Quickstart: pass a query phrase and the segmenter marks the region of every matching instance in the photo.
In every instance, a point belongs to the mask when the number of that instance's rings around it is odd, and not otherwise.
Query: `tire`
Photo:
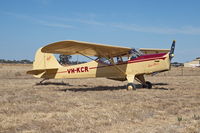
[[[147,87],[145,88],[152,89],[152,83],[148,81],[144,82],[147,84],[145,86]]]
[[[131,83],[128,83],[127,86],[127,90],[136,90],[136,88],[135,84]]]

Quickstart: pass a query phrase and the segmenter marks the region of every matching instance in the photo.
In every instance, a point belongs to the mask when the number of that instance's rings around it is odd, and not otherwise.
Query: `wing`
[[[167,53],[171,50],[169,49],[151,49],[145,48],[141,48],[138,50],[145,54],[150,54],[163,53]]]
[[[53,43],[48,45],[44,47],[43,47],[41,51],[45,53],[66,54],[64,55],[75,55],[79,54],[87,56],[91,56],[106,57],[114,57],[120,55],[128,54],[131,49],[131,48],[122,47],[106,45],[102,44],[98,44],[94,43],[84,42],[70,40],[68,41],[62,41]]]

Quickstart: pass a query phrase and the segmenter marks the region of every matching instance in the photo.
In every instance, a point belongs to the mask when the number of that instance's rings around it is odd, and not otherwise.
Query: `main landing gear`
[[[151,89],[152,87],[152,83],[148,81],[145,81],[144,76],[145,75],[135,75],[137,76],[133,75],[129,75],[128,77],[127,75],[127,79],[129,83],[127,85],[127,90],[136,90],[136,85],[132,82],[135,80],[142,84],[142,87],[145,88]]]
[[[146,81],[144,85],[143,83],[143,88],[146,88],[151,89],[152,87],[152,83],[148,81]]]
[[[131,83],[128,83],[127,86],[127,90],[136,90],[136,88],[135,84]]]

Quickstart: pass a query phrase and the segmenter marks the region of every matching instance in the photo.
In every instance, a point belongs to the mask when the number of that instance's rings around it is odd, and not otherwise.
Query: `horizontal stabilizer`
[[[57,68],[54,68],[50,69],[39,69],[31,70],[27,71],[27,74],[38,75],[47,71],[57,71],[59,69]]]

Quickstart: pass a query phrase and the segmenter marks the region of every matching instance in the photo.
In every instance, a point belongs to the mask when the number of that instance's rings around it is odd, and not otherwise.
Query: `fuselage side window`
[[[128,61],[128,56],[118,56],[113,58],[115,64],[120,64],[125,62]]]
[[[111,64],[109,60],[107,58],[101,57],[100,59],[99,57],[99,62],[105,64],[109,64],[107,65]]]

